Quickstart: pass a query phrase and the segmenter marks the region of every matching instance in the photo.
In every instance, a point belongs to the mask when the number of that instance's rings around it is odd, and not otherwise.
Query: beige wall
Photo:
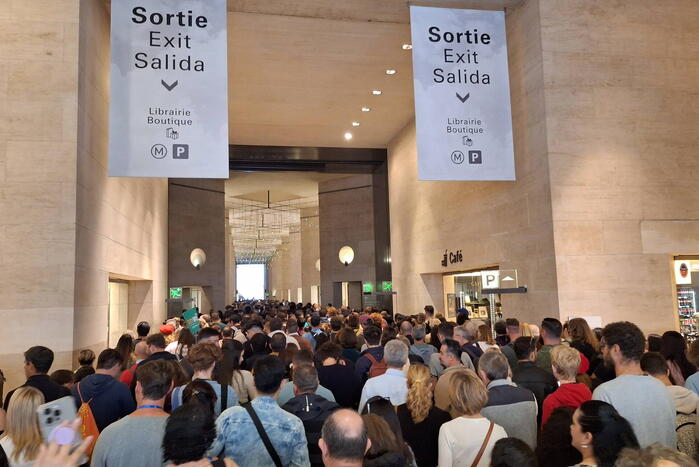
[[[517,175],[516,183],[416,182],[414,124],[409,125],[391,142],[389,154],[392,250],[394,284],[400,309],[415,313],[426,303],[440,304],[441,285],[430,273],[492,265],[519,270],[519,283],[529,285],[528,294],[503,297],[504,312],[536,322],[543,316],[601,315],[605,323],[628,318],[648,332],[677,328],[671,265],[671,255],[699,253],[699,190],[695,189],[699,161],[696,150],[699,140],[699,64],[696,54],[699,31],[699,2],[679,0],[661,4],[649,2],[586,2],[578,0],[530,0],[506,12]],[[445,249],[464,251],[464,266],[441,268],[438,262]]]
[[[320,273],[316,268],[316,262],[320,257],[319,234],[319,217],[318,208],[307,208],[302,210],[301,215],[301,274],[303,293],[303,302],[307,303],[311,302],[311,286],[320,286]]]
[[[636,321],[648,332],[677,328],[670,258],[674,254],[699,254],[699,191],[696,184],[699,167],[699,66],[699,1],[671,0],[664,2],[589,2],[566,0],[541,0],[541,29],[544,65],[546,118],[560,310],[562,317],[578,314],[599,314],[608,322],[622,319]]]
[[[311,297],[311,286],[320,284],[319,272],[315,268],[315,263],[319,256],[319,243],[318,208],[304,208],[301,213],[301,227],[299,231],[290,233],[288,237],[284,238],[282,244],[277,250],[277,255],[268,263],[268,280],[267,289],[271,295],[276,289],[276,298],[285,301],[288,297],[288,291],[291,290],[291,301],[297,302],[298,288],[302,288],[302,298],[304,303],[309,302]]]
[[[48,345],[56,354],[54,368],[70,366],[73,337],[73,313],[75,250],[75,216],[78,72],[78,3],[69,0],[19,2],[3,2],[0,8],[0,284],[0,315],[4,324],[0,327],[0,367],[8,378],[5,391],[24,381],[22,352],[32,345]]]
[[[425,304],[434,304],[439,311],[445,307],[441,274],[445,272],[480,268],[496,264],[505,269],[518,269],[520,284],[528,285],[529,293],[503,296],[504,314],[535,322],[546,316],[557,316],[556,270],[547,157],[544,107],[543,66],[539,33],[539,14],[537,1],[529,1],[516,8],[507,10],[507,25],[513,128],[516,159],[517,182],[439,182],[417,181],[417,168],[414,121],[402,130],[389,144],[389,189],[392,272],[394,289],[397,293],[397,312],[408,314],[420,312]],[[442,267],[440,262],[446,249],[453,251],[462,250],[464,262]]]
[[[77,350],[88,346],[98,351],[105,348],[108,311],[108,294],[107,283],[110,276],[131,280],[129,294],[129,328],[134,329],[137,321],[146,320],[153,324],[164,319],[166,311],[165,302],[167,291],[167,234],[168,204],[167,179],[108,178],[107,173],[108,158],[109,32],[109,17],[104,3],[84,0],[80,4],[80,71],[78,105],[79,111],[77,177],[76,242],[74,340],[73,348]]]

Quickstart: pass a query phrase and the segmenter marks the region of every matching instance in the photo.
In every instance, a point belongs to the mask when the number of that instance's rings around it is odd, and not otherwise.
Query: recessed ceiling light
[[[372,110],[368,107],[362,107],[361,111],[364,112],[368,112]]]
[[[357,127],[360,126],[360,122],[356,121],[353,121],[352,124],[353,127]]]
[[[397,73],[398,72],[394,69],[388,69],[384,72],[388,75],[393,75]]]
[[[402,48],[404,50],[411,50],[412,48],[412,44],[406,44],[408,43],[404,44],[403,43]]]
[[[375,95],[381,95],[382,93],[382,91],[380,90],[372,90],[372,94]]]
[[[344,135],[345,140],[349,141],[350,140],[351,140],[353,136],[351,132],[346,132]]]

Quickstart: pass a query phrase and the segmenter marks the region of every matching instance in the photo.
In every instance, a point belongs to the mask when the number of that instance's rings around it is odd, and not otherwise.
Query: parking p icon
[[[468,153],[468,158],[469,164],[482,164],[482,152],[479,150],[469,150]]]

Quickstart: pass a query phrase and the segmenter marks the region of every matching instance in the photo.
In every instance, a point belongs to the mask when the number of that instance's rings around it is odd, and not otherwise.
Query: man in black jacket
[[[53,351],[46,347],[40,346],[36,346],[28,349],[24,354],[24,369],[27,380],[23,386],[30,386],[39,390],[44,396],[45,402],[49,402],[71,394],[70,390],[51,381],[48,375],[49,371],[54,359],[54,355]],[[3,407],[7,412],[11,397],[15,390],[11,390],[6,396]]]
[[[322,454],[317,442],[321,437],[321,430],[326,419],[340,406],[336,403],[329,401],[315,393],[319,383],[316,367],[305,365],[294,369],[293,377],[294,397],[282,406],[283,409],[298,417],[303,423],[308,444],[309,457],[312,466],[323,466]]]
[[[514,383],[533,392],[536,398],[538,408],[537,419],[540,425],[542,410],[542,406],[544,399],[558,388],[557,380],[552,374],[544,370],[536,365],[536,340],[531,337],[519,337],[514,342],[513,348],[519,364],[511,370],[513,374],[512,379]]]

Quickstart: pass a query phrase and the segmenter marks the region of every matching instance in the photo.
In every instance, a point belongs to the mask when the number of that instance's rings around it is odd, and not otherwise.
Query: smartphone
[[[74,448],[80,445],[82,441],[82,435],[71,428],[70,424],[77,418],[77,414],[75,406],[75,399],[71,396],[65,396],[65,397],[40,405],[37,409],[42,436],[45,443],[49,443],[54,442],[60,445],[70,444]],[[81,459],[81,463],[87,462],[87,458],[83,455]],[[59,426],[64,422],[68,422],[68,426]]]

